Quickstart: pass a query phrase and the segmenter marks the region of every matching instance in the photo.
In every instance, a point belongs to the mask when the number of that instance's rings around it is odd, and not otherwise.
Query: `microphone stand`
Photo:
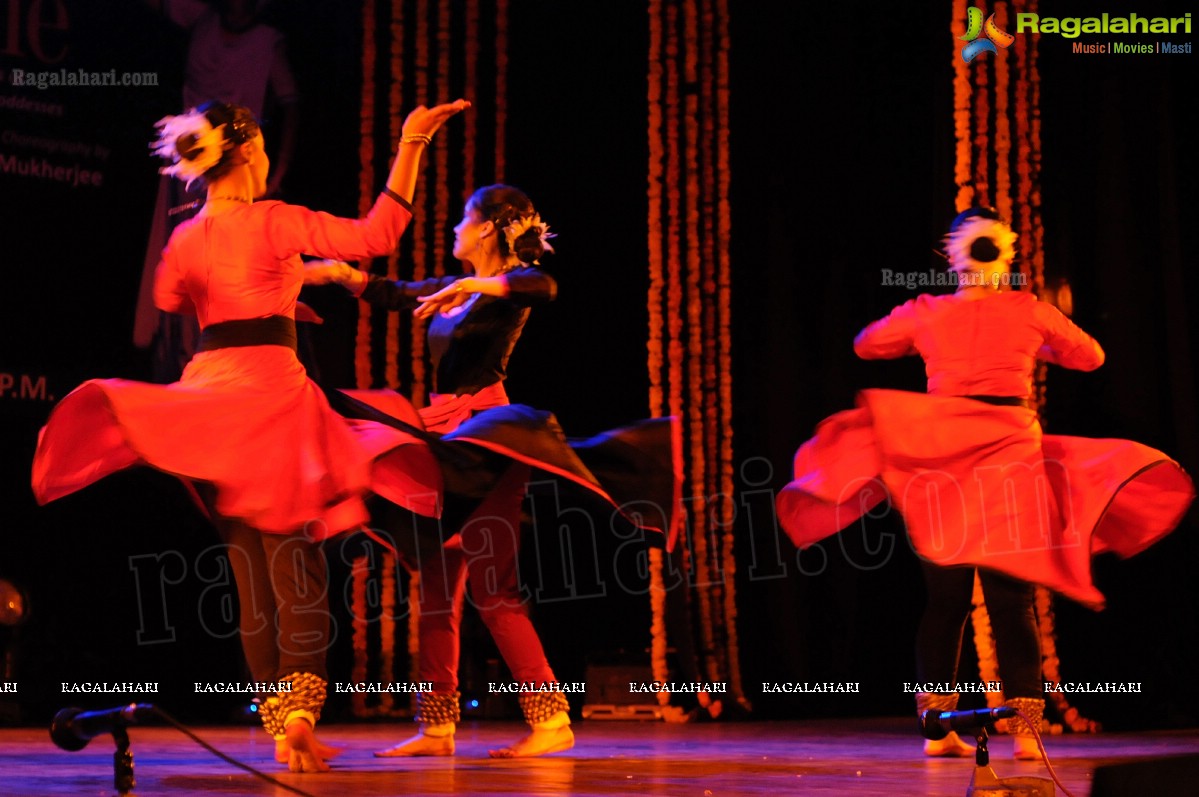
[[[988,737],[987,725],[981,725],[976,732],[976,766],[966,793],[966,797],[1011,797],[1018,794],[1022,797],[1055,797],[1054,781],[1044,778],[1019,776],[1001,780],[989,764]]]
[[[112,730],[112,735],[116,744],[116,750],[113,755],[114,777],[114,785],[120,797],[132,794],[132,790],[135,786],[133,755],[130,749],[130,741],[127,733],[124,728],[119,727]]]
[[[988,738],[987,725],[980,725],[976,733],[976,766],[966,793],[967,797],[974,797],[976,790],[984,790],[980,792],[979,797],[985,797],[985,790],[1002,788],[1002,782],[989,764]]]

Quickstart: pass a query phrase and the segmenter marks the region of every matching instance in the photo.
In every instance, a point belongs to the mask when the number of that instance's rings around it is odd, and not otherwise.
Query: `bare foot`
[[[286,727],[287,737],[285,743],[289,749],[288,767],[291,772],[326,772],[330,769],[325,760],[337,756],[342,750],[321,743],[315,736],[312,726],[306,721],[297,719]]]
[[[489,756],[493,758],[509,758],[532,757],[550,754],[567,750],[574,746],[574,736],[568,724],[554,729],[534,729],[532,733],[510,746],[503,748],[489,751]]]
[[[1034,737],[1030,736],[1020,736],[1018,735],[1013,737],[1013,757],[1015,760],[1028,761],[1039,761],[1042,757],[1040,750]]]
[[[956,732],[950,732],[946,737],[940,740],[925,740],[924,745],[924,755],[931,757],[969,757],[975,755],[975,749],[960,738]]]
[[[374,753],[375,757],[452,756],[455,752],[455,744],[453,732],[442,735],[427,735],[422,732],[397,745]]]

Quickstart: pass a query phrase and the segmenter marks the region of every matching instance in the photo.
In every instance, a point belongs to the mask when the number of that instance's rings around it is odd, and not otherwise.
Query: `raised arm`
[[[460,100],[430,109],[420,105],[405,120],[400,145],[385,190],[365,219],[346,219],[278,202],[270,208],[265,234],[280,259],[300,253],[342,260],[357,260],[390,254],[411,217],[411,203],[423,150],[444,121],[471,105],[466,100]]]
[[[870,324],[857,335],[854,342],[855,353],[862,359],[888,359],[917,354],[914,344],[915,324],[914,314],[915,308],[915,300],[911,300],[897,307],[886,317]]]

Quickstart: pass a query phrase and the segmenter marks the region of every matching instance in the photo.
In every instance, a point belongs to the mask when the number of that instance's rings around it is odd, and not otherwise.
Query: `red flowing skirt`
[[[795,455],[794,479],[777,497],[778,520],[796,545],[804,548],[892,505],[903,517],[912,546],[919,556],[937,564],[985,567],[1042,585],[1093,608],[1101,608],[1104,600],[1091,578],[1091,555],[1109,551],[1127,557],[1140,552],[1176,527],[1195,495],[1192,481],[1177,463],[1161,452],[1133,441],[1044,435],[1031,409],[991,405],[966,398],[933,396],[890,390],[867,390],[860,393],[857,408],[828,417]]]
[[[291,350],[281,346],[249,346],[201,352],[192,359],[179,382],[160,385],[117,379],[89,380],[64,398],[54,409],[40,435],[33,465],[33,491],[42,504],[83,488],[116,471],[136,464],[148,465],[189,481],[207,482],[216,487],[216,511],[266,532],[288,533],[303,529],[316,540],[365,524],[368,517],[362,498],[369,489],[420,514],[436,515],[440,505],[440,471],[426,444],[399,430],[381,424],[346,419],[332,411],[322,391],[312,382]]]

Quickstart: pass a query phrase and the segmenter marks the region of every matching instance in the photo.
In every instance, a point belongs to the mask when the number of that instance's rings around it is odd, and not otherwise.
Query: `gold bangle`
[[[462,283],[462,279],[454,282],[454,289],[455,293],[460,294],[464,292],[464,288]]]
[[[432,137],[430,134],[420,133],[413,133],[411,134],[403,134],[400,140],[400,144],[415,143],[421,143],[428,146],[432,141]]]

